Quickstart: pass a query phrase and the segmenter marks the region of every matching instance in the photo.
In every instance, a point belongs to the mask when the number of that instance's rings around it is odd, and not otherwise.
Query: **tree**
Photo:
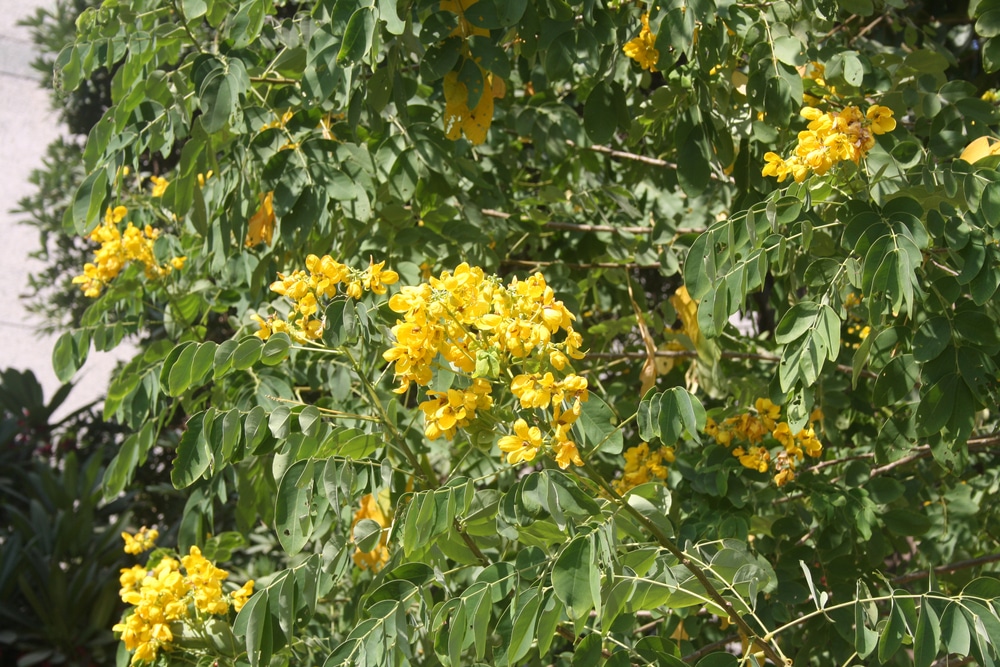
[[[111,73],[112,104],[87,140],[84,177],[63,224],[102,245],[75,280],[94,303],[54,349],[55,368],[66,379],[97,349],[140,335],[144,348],[109,385],[104,415],[134,429],[104,477],[109,498],[127,488],[159,432],[183,427],[171,473],[174,485],[190,491],[177,545],[183,552],[230,526],[214,513],[216,501],[236,497],[236,529],[266,525],[278,537],[280,570],[265,578],[231,624],[242,646],[176,644],[226,662],[348,664],[613,664],[737,663],[723,648],[739,641],[743,663],[930,663],[950,653],[991,665],[998,657],[1000,580],[979,574],[996,570],[996,417],[998,334],[997,177],[995,98],[969,81],[979,64],[996,69],[993,5],[983,1],[938,22],[930,6],[900,0],[785,3],[666,2],[649,6],[551,1],[317,2],[120,0],[82,13],[77,40],[56,59],[63,86],[72,90],[101,66]],[[168,660],[162,636],[133,658]]]

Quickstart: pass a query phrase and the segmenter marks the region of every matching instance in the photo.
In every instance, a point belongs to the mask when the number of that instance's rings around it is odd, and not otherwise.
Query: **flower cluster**
[[[385,500],[382,496],[378,500],[372,493],[361,497],[360,508],[355,512],[351,527],[352,534],[355,526],[360,520],[367,519],[374,521],[384,529],[388,528],[390,524],[388,505],[385,501],[385,509],[379,500]],[[378,544],[370,552],[363,552],[359,547],[353,555],[353,560],[356,566],[362,569],[377,572],[388,562],[389,552],[387,544],[388,538],[388,531],[383,529]]]
[[[158,530],[152,529],[142,526],[138,532],[133,535],[122,531],[121,536],[125,543],[124,550],[126,554],[136,555],[151,549],[155,546],[155,541],[159,536]]]
[[[673,447],[661,447],[655,451],[651,451],[647,443],[642,443],[637,446],[631,447],[624,452],[625,464],[622,477],[614,482],[614,488],[621,496],[635,487],[655,479],[662,480],[666,478],[668,471],[667,464],[674,462],[675,458]]]
[[[892,110],[885,106],[873,105],[863,114],[857,106],[848,106],[838,112],[824,112],[814,107],[804,107],[800,114],[809,121],[806,129],[798,134],[798,142],[791,157],[784,158],[773,152],[766,152],[765,157],[766,164],[762,170],[762,176],[774,176],[782,183],[790,174],[796,182],[801,182],[812,172],[822,175],[839,162],[851,161],[857,164],[875,144],[874,135],[879,135],[892,131],[896,125]]]
[[[198,547],[192,545],[188,554],[179,559],[164,555],[156,563],[146,567],[139,565],[122,569],[120,576],[120,598],[132,607],[112,629],[120,634],[127,650],[132,651],[131,665],[155,660],[159,651],[171,649],[177,624],[196,626],[203,622],[205,616],[217,616],[227,614],[231,605],[238,612],[253,593],[253,581],[249,580],[239,589],[228,594],[223,592],[221,583],[229,574],[204,557]]]
[[[143,264],[146,277],[151,280],[160,279],[170,274],[173,269],[182,269],[186,257],[173,257],[168,265],[161,265],[157,262],[153,252],[153,246],[160,232],[147,224],[144,229],[139,229],[129,222],[124,232],[120,231],[118,225],[128,213],[124,205],[113,208],[108,208],[103,222],[94,229],[90,235],[90,240],[101,243],[101,247],[95,251],[94,262],[85,264],[83,274],[73,278],[73,284],[80,284],[85,296],[95,298],[100,295],[104,287],[117,277],[131,260]]]
[[[649,25],[649,14],[647,13],[641,16],[642,27],[638,36],[627,42],[623,47],[624,53],[630,58],[634,60],[645,70],[656,71],[656,64],[659,59],[659,53],[655,46],[656,35],[651,32]]]
[[[811,414],[809,426],[793,434],[788,423],[781,421],[781,407],[765,398],[755,400],[755,410],[732,416],[719,423],[709,418],[703,431],[718,443],[728,448],[735,445],[731,452],[744,467],[763,473],[768,472],[773,463],[775,472],[774,481],[779,487],[784,485],[795,478],[794,470],[806,455],[816,459],[822,455],[823,446],[817,437],[814,428],[815,422],[822,419],[822,412],[818,409]],[[772,459],[772,452],[766,445],[766,438],[774,439],[782,447]]]
[[[508,387],[522,410],[541,410],[544,418],[533,412],[530,418],[544,424],[547,434],[524,418],[516,419],[512,433],[501,438],[499,446],[509,464],[532,460],[547,441],[559,465],[565,468],[572,463],[582,465],[576,445],[569,436],[572,426],[581,413],[581,403],[589,398],[587,380],[569,371],[570,359],[583,359],[581,335],[571,327],[575,317],[557,298],[540,273],[505,285],[497,278],[464,263],[417,286],[405,286],[389,299],[389,308],[403,316],[392,329],[396,343],[382,356],[393,364],[399,393],[404,393],[414,384],[427,387],[432,381],[436,363],[461,373],[463,388],[427,392],[429,399],[420,405],[425,415],[425,435],[430,439],[454,437],[458,429],[474,422],[478,412],[493,406],[493,384],[506,377],[512,378]]]
[[[275,333],[285,332],[294,339],[302,342],[319,339],[322,335],[324,323],[319,314],[322,300],[332,298],[338,294],[338,285],[343,284],[345,293],[351,298],[360,299],[366,290],[378,295],[385,294],[388,286],[398,281],[398,276],[395,271],[383,270],[384,262],[376,263],[372,260],[366,269],[360,270],[343,265],[326,255],[322,257],[311,254],[306,257],[306,271],[298,270],[287,276],[279,273],[278,280],[270,284],[270,289],[292,301],[293,308],[287,321],[271,317],[267,321],[258,315],[250,316],[260,327],[256,335],[265,340]]]

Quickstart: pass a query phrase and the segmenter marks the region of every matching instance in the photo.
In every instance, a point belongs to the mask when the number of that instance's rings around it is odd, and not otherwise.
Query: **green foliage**
[[[741,641],[745,662],[928,664],[947,653],[995,663],[999,604],[995,572],[996,414],[1000,330],[997,306],[1000,181],[988,139],[981,160],[963,150],[1000,123],[994,99],[973,85],[966,54],[993,70],[993,7],[980,1],[946,35],[921,22],[921,3],[817,0],[799,3],[669,2],[653,6],[547,2],[244,2],[136,0],[102,4],[80,14],[77,39],[55,59],[61,82],[71,90],[103,69],[112,73],[110,106],[88,135],[79,182],[62,218],[63,229],[89,235],[110,207],[126,206],[128,222],[163,232],[151,247],[156,265],[185,256],[184,267],[160,274],[134,261],[110,279],[53,352],[59,376],[72,377],[89,353],[137,335],[142,349],[111,381],[103,414],[132,428],[104,478],[108,498],[133,485],[151,451],[167,447],[172,485],[190,494],[178,530],[184,548],[222,529],[270,534],[268,574],[234,622],[246,663],[257,664],[677,664],[705,648]],[[499,343],[471,350],[466,360],[437,356],[426,377],[394,392],[384,351],[400,342],[406,295],[382,271],[408,287],[438,275],[433,292],[459,293],[445,284],[462,261],[482,268],[502,285],[540,270],[572,324],[584,337],[582,360],[531,359],[513,371]],[[558,402],[580,462],[558,460],[547,448],[518,459],[500,441],[550,423],[504,383],[546,366],[587,379],[590,400]],[[467,395],[477,380],[497,388],[488,408],[451,404],[458,434],[442,438],[421,426],[437,396]],[[311,303],[291,285],[325,254],[347,266],[342,286]],[[635,60],[625,55],[645,29],[656,52]],[[487,341],[495,321],[448,333]],[[446,303],[452,312],[479,307],[467,294]],[[805,171],[768,172],[793,154]],[[716,651],[697,664],[734,664]]]

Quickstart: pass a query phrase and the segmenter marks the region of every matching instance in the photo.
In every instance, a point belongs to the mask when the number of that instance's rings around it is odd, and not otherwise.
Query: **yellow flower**
[[[136,534],[132,535],[126,532],[122,532],[121,535],[125,543],[124,552],[130,554],[137,555],[147,550],[152,549],[155,545],[155,541],[159,536],[158,530],[154,529],[148,529],[143,525]]]
[[[373,258],[371,258],[369,267],[362,275],[361,282],[365,289],[369,290],[375,294],[380,295],[385,294],[387,290],[386,286],[394,284],[398,281],[399,277],[395,271],[381,269],[385,265],[385,261],[375,264]]]
[[[667,465],[675,460],[674,450],[670,447],[662,447],[655,451],[650,451],[648,443],[640,443],[640,445],[627,449],[623,455],[625,459],[625,464],[622,477],[614,482],[614,486],[617,492],[623,495],[633,488],[656,479],[662,480],[666,478],[668,471]]]
[[[232,603],[235,611],[239,612],[253,594],[254,580],[250,579],[241,588],[231,594]]]
[[[261,203],[258,209],[250,219],[247,233],[244,243],[245,247],[250,247],[263,243],[271,245],[275,223],[275,216],[273,208],[273,190],[260,196]]]
[[[567,440],[563,440],[554,445],[556,453],[555,459],[560,468],[566,469],[571,463],[578,466],[582,466],[583,462],[579,455],[578,449],[574,442]]]
[[[155,175],[148,178],[154,184],[151,193],[151,197],[161,197],[165,192],[170,182],[163,178]]]
[[[547,372],[543,375],[535,374],[520,374],[513,379],[510,386],[512,392],[520,401],[521,407],[526,409],[535,408],[547,408],[552,400],[552,394],[556,387],[556,382],[552,372]]]
[[[540,429],[534,426],[529,427],[525,420],[518,418],[514,424],[514,434],[502,437],[498,442],[499,449],[506,454],[507,463],[514,464],[524,461],[530,461],[534,459],[538,450],[542,445],[542,437]]]
[[[781,407],[775,404],[766,398],[758,398],[755,402],[755,407],[765,427],[769,430],[773,430],[776,422],[781,417]]]
[[[656,64],[659,59],[659,53],[655,46],[656,37],[649,28],[649,14],[647,13],[641,16],[642,27],[638,36],[626,43],[623,47],[624,53],[630,58],[634,60],[644,69],[651,71],[656,71]]]
[[[745,467],[762,473],[767,471],[769,467],[770,455],[767,449],[763,447],[756,447],[745,453],[740,447],[733,452],[735,456],[739,451],[740,453],[738,457],[741,464]]]
[[[874,104],[864,115],[858,107],[848,106],[836,113],[828,112],[809,106],[803,108],[800,114],[809,121],[806,130],[799,133],[798,142],[791,156],[784,158],[773,152],[766,153],[762,176],[775,176],[782,183],[790,173],[796,182],[802,182],[811,171],[819,175],[825,174],[835,165],[844,161],[859,162],[875,144],[874,135],[892,131],[896,125],[891,109]]]
[[[888,107],[877,105],[873,105],[866,111],[866,118],[870,121],[872,132],[876,134],[882,134],[893,131],[896,126],[896,121],[893,117],[893,111]]]
[[[785,468],[776,474],[773,479],[776,486],[781,487],[794,480],[795,476],[794,471],[790,468]]]

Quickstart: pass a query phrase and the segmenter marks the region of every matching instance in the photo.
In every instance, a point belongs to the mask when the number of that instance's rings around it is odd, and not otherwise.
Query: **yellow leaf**
[[[960,156],[961,159],[971,164],[991,155],[1000,155],[1000,140],[992,137],[982,136],[972,142],[965,148]]]

